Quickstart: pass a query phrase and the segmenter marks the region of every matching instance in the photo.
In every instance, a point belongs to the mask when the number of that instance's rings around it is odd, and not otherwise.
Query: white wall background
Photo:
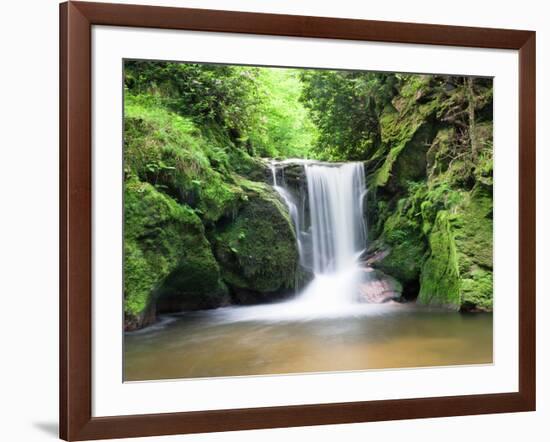
[[[0,329],[2,351],[0,355],[0,399],[2,407],[0,439],[7,441],[44,441],[57,439],[58,314],[58,9],[56,0],[27,0],[1,3],[0,76],[0,295],[1,302]],[[150,4],[236,10],[479,26],[529,29],[537,31],[538,124],[538,285],[538,412],[527,413],[284,429],[152,438],[145,440],[196,442],[233,442],[295,440],[393,441],[401,439],[426,442],[483,441],[547,441],[550,434],[550,321],[544,321],[550,308],[549,283],[544,271],[550,266],[549,235],[543,227],[550,224],[550,173],[545,170],[550,158],[548,124],[550,112],[544,103],[550,98],[548,79],[550,75],[550,14],[543,2],[535,0],[488,2],[465,0],[453,3],[431,0],[413,2],[405,0],[362,2],[355,0],[248,0],[149,0]]]

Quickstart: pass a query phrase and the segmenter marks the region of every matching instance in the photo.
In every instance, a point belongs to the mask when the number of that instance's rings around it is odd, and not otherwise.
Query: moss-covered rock
[[[387,252],[382,259],[373,264],[374,267],[396,278],[406,286],[418,280],[426,247],[422,232],[419,218],[414,207],[409,205],[409,200],[403,198],[397,204],[392,213],[385,221],[382,234],[378,241],[372,244],[374,248],[387,249]]]
[[[151,303],[153,292],[168,273],[172,270],[179,260],[180,255],[179,242],[179,231],[182,227],[182,215],[179,206],[167,197],[158,192],[149,183],[142,183],[135,179],[129,178],[125,186],[125,213],[124,246],[125,256],[124,283],[126,323],[128,328],[138,327],[144,323],[144,313]]]
[[[220,272],[204,234],[204,229],[197,215],[188,207],[180,205],[169,197],[159,192],[151,185],[129,176],[125,186],[124,273],[125,323],[126,329],[139,328],[154,320],[155,303],[158,297],[169,296],[177,299],[180,304],[189,307],[220,305],[226,301],[227,290],[220,278]]]
[[[254,181],[267,182],[271,177],[271,173],[268,166],[267,161],[260,158],[251,156],[246,152],[240,149],[232,149],[229,154],[229,160],[236,173],[245,178]]]
[[[434,136],[434,130],[431,122],[427,121],[418,128],[409,142],[407,142],[404,148],[397,157],[393,165],[391,178],[388,182],[389,189],[394,192],[400,189],[406,189],[409,181],[418,181],[426,177],[426,152]]]
[[[391,104],[385,107],[380,117],[382,141],[377,151],[366,159],[369,193],[369,209],[367,213],[371,241],[370,252],[383,251],[383,258],[372,265],[397,278],[403,284],[405,297],[412,299],[418,295],[418,302],[425,305],[442,306],[457,310],[491,311],[492,304],[492,86],[482,80],[420,76],[405,76]]]
[[[450,218],[450,214],[446,211],[440,211],[437,215],[436,220],[429,238],[430,254],[428,258],[423,264],[420,282],[420,290],[418,298],[418,303],[428,305],[448,308],[454,310],[459,310],[461,305],[460,288],[460,277],[456,247],[452,230]]]
[[[461,282],[460,288],[461,298],[461,306],[462,310],[491,311],[493,307],[493,222],[492,218],[493,212],[491,189],[479,186],[473,190],[469,199],[456,218],[453,224]]]
[[[418,302],[427,305],[443,306],[454,310],[473,311],[491,311],[493,295],[493,250],[492,199],[490,190],[482,187],[477,187],[469,194],[464,194],[462,203],[452,216],[446,211],[439,212],[430,235],[430,255],[422,267],[421,285]]]
[[[295,284],[299,260],[294,230],[285,206],[275,191],[266,184],[242,180],[240,184],[246,190],[248,200],[233,220],[217,227],[213,235],[215,254],[221,267],[223,279],[232,290],[235,300],[239,302],[270,300],[283,293],[291,292]]]
[[[418,78],[405,84],[405,89],[394,101],[394,105],[386,107],[380,118],[380,122],[382,141],[379,149],[368,162],[368,166],[375,164],[375,168],[370,175],[370,185],[376,187],[384,187],[389,186],[389,190],[393,192],[405,189],[408,181],[421,179],[426,176],[426,152],[436,133],[436,128],[434,117],[438,108],[438,101],[435,97],[427,101],[426,96],[429,78]]]

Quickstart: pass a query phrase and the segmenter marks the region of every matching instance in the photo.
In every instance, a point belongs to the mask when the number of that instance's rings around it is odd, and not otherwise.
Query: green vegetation
[[[456,246],[454,239],[448,212],[444,211],[439,211],[434,225],[429,237],[430,253],[422,268],[420,291],[418,298],[419,303],[424,304],[443,306],[458,310],[461,306],[460,293],[460,275],[458,265]]]
[[[124,279],[126,328],[131,329],[140,327],[154,319],[154,302],[159,294],[198,297],[187,305],[215,306],[221,304],[227,292],[225,285],[220,278],[220,272],[204,234],[204,228],[198,217],[190,208],[183,206],[157,190],[150,183],[143,183],[130,176],[125,184]]]
[[[214,235],[213,242],[216,256],[222,268],[223,278],[234,291],[239,301],[251,298],[257,300],[266,299],[266,293],[270,296],[293,288],[298,264],[298,253],[293,228],[285,206],[271,187],[265,184],[243,180],[241,184],[247,192],[248,202],[235,218],[233,222],[219,228]],[[260,296],[250,297],[250,291],[256,292]]]
[[[125,228],[125,312],[127,329],[139,328],[154,320],[156,307],[162,311],[210,308],[228,304],[268,301],[292,292],[300,274],[294,231],[285,206],[271,187],[267,158],[309,158],[333,161],[364,161],[368,184],[367,220],[370,252],[384,251],[373,265],[398,280],[407,299],[417,299],[420,304],[449,307],[454,310],[492,310],[492,83],[490,79],[441,76],[339,71],[284,69],[139,61],[125,62],[124,118]],[[300,186],[300,170],[289,170],[287,179]]]
[[[312,147],[316,134],[305,107],[300,104],[301,84],[295,71],[206,65],[147,62],[127,62],[125,88],[125,297],[126,329],[140,328],[154,319],[156,307],[164,311],[207,308],[248,300],[261,300],[291,292],[294,286],[298,258],[293,229],[284,206],[270,186],[262,183],[269,174],[263,156],[304,156]]]
[[[492,310],[492,89],[490,80],[454,77],[408,75],[399,77],[396,93],[380,115],[381,140],[377,151],[366,159],[369,181],[370,201],[376,201],[376,209],[369,212],[369,235],[378,239],[372,243],[372,249],[386,249],[387,255],[376,266],[400,279],[410,297],[418,297],[419,303],[465,310]]]
[[[319,129],[318,142],[316,150],[323,159],[339,161],[360,160],[366,160],[375,150],[379,146],[381,137],[379,119],[383,109],[393,94],[394,86],[397,80],[396,76],[365,72],[310,70],[304,70],[301,77],[305,85],[302,100],[310,110],[314,122]]]
[[[305,108],[299,101],[302,91],[302,83],[299,78],[299,71],[284,69],[265,69],[253,67],[168,63],[160,62],[128,61],[125,66],[127,94],[154,110],[161,108],[177,114],[201,128],[202,136],[216,140],[232,160],[231,150],[238,149],[254,157],[305,157],[312,147],[318,133]]]

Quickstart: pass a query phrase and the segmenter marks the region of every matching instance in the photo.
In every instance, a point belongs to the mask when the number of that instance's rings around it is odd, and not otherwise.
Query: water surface
[[[331,317],[317,318],[290,314],[282,321],[280,312],[270,316],[273,306],[233,307],[161,317],[159,323],[142,331],[125,334],[125,381],[228,376],[279,374],[315,372],[461,365],[493,363],[492,314],[464,314],[427,310],[411,304],[390,304],[357,306],[353,315],[346,312]]]

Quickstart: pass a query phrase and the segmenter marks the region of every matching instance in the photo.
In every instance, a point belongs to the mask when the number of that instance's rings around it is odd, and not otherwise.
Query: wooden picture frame
[[[66,440],[114,438],[344,423],[526,411],[535,410],[535,182],[535,32],[524,31],[283,15],[81,2],[68,2],[60,5],[60,437]],[[507,393],[305,405],[106,417],[92,417],[92,231],[91,30],[93,25],[102,25],[336,39],[400,43],[507,49],[519,51],[519,272],[519,391]]]

